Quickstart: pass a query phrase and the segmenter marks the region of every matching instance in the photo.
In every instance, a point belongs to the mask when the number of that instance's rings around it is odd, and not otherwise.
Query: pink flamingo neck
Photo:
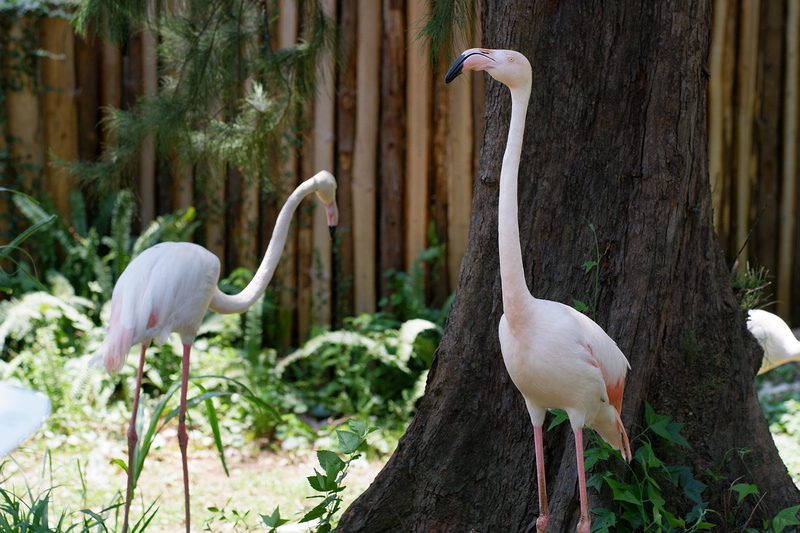
[[[316,179],[309,179],[297,187],[287,200],[278,215],[271,239],[264,257],[252,280],[240,293],[233,295],[225,294],[217,288],[208,309],[223,314],[241,313],[250,308],[263,293],[274,274],[288,236],[292,216],[302,200],[317,189],[318,185]]]
[[[499,235],[498,242],[504,312],[511,325],[514,317],[521,314],[526,303],[530,301],[531,295],[526,284],[521,250],[518,217],[518,201],[517,197],[519,168],[528,102],[530,95],[530,81],[524,87],[511,89],[512,110],[507,142],[500,174],[498,226]]]

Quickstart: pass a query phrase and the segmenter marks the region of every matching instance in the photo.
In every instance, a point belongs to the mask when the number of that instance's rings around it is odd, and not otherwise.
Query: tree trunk
[[[727,268],[713,229],[706,152],[706,65],[710,34],[710,1],[560,2],[495,0],[483,3],[483,47],[518,49],[531,60],[534,78],[519,183],[520,233],[529,286],[533,295],[569,304],[575,298],[596,307],[595,318],[631,360],[622,415],[635,451],[644,423],[645,401],[657,412],[685,424],[682,433],[693,447],[682,459],[696,478],[710,485],[702,495],[712,511],[709,520],[724,520],[732,482],[755,483],[764,497],[754,517],[770,517],[798,500],[798,493],[779,458],[757,400],[754,377],[761,356],[731,290]],[[498,179],[510,115],[509,89],[487,77],[485,134],[474,195],[470,235],[459,278],[457,293],[417,416],[373,485],[345,512],[337,531],[526,531],[538,515],[533,433],[523,401],[505,371],[496,332],[502,309],[497,243]],[[569,424],[561,424],[544,435],[551,531],[574,531],[579,515],[574,444]],[[599,291],[596,301],[594,269],[588,275],[582,265],[597,258],[591,224],[595,228],[600,252]],[[687,511],[692,505],[663,486],[671,509]],[[615,507],[590,488],[590,507]]]

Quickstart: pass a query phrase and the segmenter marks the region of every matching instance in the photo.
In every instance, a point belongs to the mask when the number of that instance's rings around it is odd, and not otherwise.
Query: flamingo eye
[[[514,62],[514,58],[513,57],[509,57],[508,60],[510,62]]]

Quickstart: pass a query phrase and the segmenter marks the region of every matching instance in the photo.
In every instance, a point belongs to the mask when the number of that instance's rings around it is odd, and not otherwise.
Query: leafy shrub
[[[360,416],[372,415],[390,425],[403,426],[413,415],[414,403],[422,394],[427,373],[436,346],[441,335],[441,328],[432,322],[421,319],[412,319],[395,328],[387,328],[382,314],[366,315],[346,320],[345,330],[322,333],[312,338],[302,347],[277,364],[277,375],[292,387],[300,401],[295,409],[308,410],[312,416],[320,418],[350,414]]]

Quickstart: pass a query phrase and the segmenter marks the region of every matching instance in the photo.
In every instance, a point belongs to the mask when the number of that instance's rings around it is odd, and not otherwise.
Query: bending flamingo
[[[758,341],[764,352],[761,366],[758,372],[759,375],[788,362],[800,360],[800,342],[786,323],[778,316],[765,310],[753,309],[748,311],[747,325],[750,332]]]
[[[544,466],[542,427],[547,409],[562,409],[568,414],[575,438],[581,513],[577,529],[579,533],[590,533],[590,520],[586,491],[582,430],[585,424],[591,427],[627,460],[631,457],[629,441],[620,417],[628,361],[610,337],[590,318],[563,304],[533,297],[526,285],[519,236],[517,196],[518,171],[526,116],[532,81],[532,71],[529,61],[519,52],[504,50],[468,49],[456,60],[444,78],[447,84],[465,70],[484,71],[510,88],[512,107],[508,138],[501,169],[498,213],[500,269],[504,312],[499,325],[501,350],[508,373],[524,397],[534,430],[540,513],[537,522],[537,532],[546,532],[549,517]]]
[[[151,247],[132,260],[116,283],[112,297],[109,331],[92,362],[114,375],[120,370],[132,346],[141,342],[141,348],[132,415],[128,432],[128,478],[123,527],[123,533],[127,533],[129,512],[133,488],[133,451],[138,438],[135,427],[146,348],[153,339],[159,346],[173,331],[180,335],[183,349],[178,438],[181,452],[185,495],[185,510],[186,532],[190,532],[190,517],[187,454],[188,437],[185,426],[190,349],[206,310],[227,314],[245,312],[263,293],[273,275],[285,243],[293,213],[304,198],[314,192],[324,204],[332,237],[338,218],[338,210],[335,199],[336,181],[330,172],[321,171],[297,187],[279,213],[273,235],[263,259],[251,282],[237,295],[226,295],[217,286],[220,270],[220,260],[211,252],[196,244],[181,242],[164,242]]]

